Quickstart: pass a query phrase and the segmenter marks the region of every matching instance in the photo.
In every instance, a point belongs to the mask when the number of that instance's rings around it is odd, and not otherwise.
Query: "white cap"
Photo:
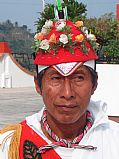
[[[95,60],[89,60],[91,61],[81,62],[77,62],[63,63],[55,65],[50,66],[52,67],[60,73],[61,75],[66,76],[70,75],[78,68],[83,65],[87,66],[93,69],[94,71],[95,67]],[[39,73],[43,70],[49,67],[49,66],[38,65],[38,73]]]

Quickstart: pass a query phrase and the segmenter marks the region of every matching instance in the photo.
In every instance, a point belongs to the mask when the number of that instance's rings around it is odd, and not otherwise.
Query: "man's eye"
[[[77,81],[81,81],[84,80],[84,76],[82,75],[76,75],[72,78]]]
[[[77,76],[78,79],[84,79],[84,76]]]

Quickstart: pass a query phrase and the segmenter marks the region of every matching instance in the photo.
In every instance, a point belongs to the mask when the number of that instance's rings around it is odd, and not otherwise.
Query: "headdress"
[[[35,43],[34,47],[37,53],[34,63],[38,65],[39,71],[39,72],[43,69],[49,66],[53,66],[58,72],[65,76],[69,75],[70,74],[78,67],[83,64],[85,64],[93,68],[94,70],[94,61],[98,58],[93,49],[91,45],[90,41],[95,42],[96,40],[95,36],[91,36],[87,35],[87,31],[83,25],[83,21],[78,21],[74,23],[70,22],[72,21],[67,20],[67,9],[66,7],[62,9],[60,1],[57,1],[58,7],[54,9],[55,15],[55,19],[54,21],[50,20],[46,20],[46,21],[41,30],[41,32],[37,33],[36,34],[34,38],[35,39]]]

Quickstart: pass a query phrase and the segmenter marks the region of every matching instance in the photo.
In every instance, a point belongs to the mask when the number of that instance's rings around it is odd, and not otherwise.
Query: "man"
[[[106,104],[101,101],[95,102],[91,101],[91,96],[97,88],[97,74],[95,68],[95,61],[97,57],[88,40],[84,33],[80,30],[84,22],[79,21],[74,24],[71,21],[60,19],[54,22],[50,20],[46,22],[41,31],[41,32],[35,35],[35,45],[37,53],[34,63],[37,65],[37,76],[35,79],[36,88],[42,97],[44,102],[44,106],[42,110],[36,114],[27,117],[22,123],[10,126],[0,131],[0,158],[3,159],[71,159],[119,159],[119,125],[116,123],[109,120],[105,112]]]

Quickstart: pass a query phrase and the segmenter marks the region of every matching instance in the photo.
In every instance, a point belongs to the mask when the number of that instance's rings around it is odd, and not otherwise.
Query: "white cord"
[[[45,8],[45,0],[42,0],[43,4],[43,12]]]

